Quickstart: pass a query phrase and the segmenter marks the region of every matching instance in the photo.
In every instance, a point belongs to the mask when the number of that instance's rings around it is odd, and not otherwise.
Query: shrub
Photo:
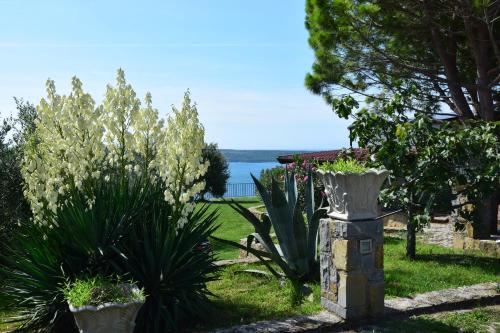
[[[5,119],[0,126],[0,253],[3,252],[3,247],[9,240],[16,231],[18,223],[27,220],[31,217],[31,213],[29,205],[23,194],[23,180],[21,174],[22,151],[26,140],[32,133],[34,124],[36,117],[36,111],[33,105],[24,101],[19,99],[15,99],[18,113],[16,118]]]
[[[113,279],[100,276],[84,279],[78,279],[75,281],[66,285],[63,292],[68,303],[76,308],[86,306],[98,306],[107,303],[120,303],[122,304],[134,302],[143,302],[145,299],[145,295],[143,289],[139,289],[134,287],[133,283],[125,283],[118,278],[115,282]]]
[[[278,166],[271,168],[262,170],[259,177],[259,180],[266,189],[271,190],[272,180],[273,179],[278,182],[279,186],[283,188],[284,184],[284,179],[285,171],[284,167],[280,166]]]
[[[76,189],[72,190],[58,212],[47,216],[47,223],[37,224],[23,224],[20,231],[14,238],[3,257],[7,264],[2,270],[5,275],[5,285],[0,291],[0,298],[4,300],[0,306],[0,310],[14,312],[12,320],[20,324],[20,331],[30,332],[39,330],[43,332],[77,332],[63,292],[64,286],[83,276],[107,276],[120,275],[134,280],[146,293],[146,304],[139,313],[137,331],[158,332],[175,331],[178,324],[188,316],[198,317],[205,315],[208,303],[205,283],[215,278],[216,271],[211,254],[196,251],[196,246],[213,232],[216,212],[208,214],[205,207],[189,214],[183,227],[179,229],[172,219],[173,206],[162,199],[164,188],[161,184],[149,184],[137,179],[123,182],[121,178],[114,177],[107,182],[100,182],[96,185],[94,205],[89,209],[86,195]]]
[[[207,205],[188,216],[188,220],[180,230],[176,228],[175,221],[171,221],[171,207],[157,200],[148,210],[143,210],[142,223],[136,223],[132,229],[129,237],[119,251],[120,257],[125,259],[119,261],[120,272],[129,274],[147,294],[146,302],[141,309],[137,321],[136,332],[176,332],[185,328],[195,321],[204,319],[210,312],[209,292],[206,287],[206,283],[217,278],[218,267],[214,265],[214,258],[212,254],[198,250],[198,245],[205,241],[215,230],[214,222],[218,212],[207,213]]]
[[[36,127],[24,151],[22,172],[26,185],[25,191],[37,223],[23,222],[20,231],[9,244],[6,252],[0,255],[7,264],[1,270],[5,275],[5,285],[0,291],[0,310],[15,311],[14,321],[21,323],[20,331],[70,332],[76,330],[62,291],[63,286],[83,276],[122,276],[132,279],[147,291],[146,303],[139,315],[138,331],[159,332],[175,330],[181,318],[203,316],[208,303],[205,282],[215,278],[212,254],[196,251],[197,247],[214,231],[215,211],[207,215],[207,208],[195,209],[194,199],[205,184],[200,180],[209,165],[201,158],[204,132],[195,107],[187,91],[181,109],[172,108],[172,114],[164,121],[159,119],[157,110],[152,107],[151,96],[147,93],[143,107],[130,85],[126,83],[123,71],[118,70],[116,87],[108,86],[104,103],[96,107],[92,97],[83,91],[81,82],[73,77],[73,91],[67,96],[57,95],[53,81],[47,81],[48,97],[40,102]]]
[[[229,167],[224,155],[220,151],[216,143],[205,144],[202,156],[204,161],[208,161],[209,165],[206,173],[203,178],[206,185],[205,189],[200,192],[201,198],[204,198],[205,193],[211,193],[215,197],[221,197],[225,194],[227,181],[229,178]]]

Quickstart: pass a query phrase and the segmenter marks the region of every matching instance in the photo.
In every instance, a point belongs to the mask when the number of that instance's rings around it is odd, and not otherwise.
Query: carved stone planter
[[[382,170],[370,169],[363,173],[349,173],[318,170],[318,175],[325,186],[325,191],[330,208],[328,214],[331,218],[345,220],[367,220],[376,218],[378,216],[377,201],[381,186],[389,174],[388,170]]]
[[[134,330],[136,317],[139,310],[144,303],[139,301],[124,304],[116,303],[107,303],[97,306],[83,306],[75,309],[70,303],[70,309],[73,314],[80,333],[107,333],[111,332],[122,333],[132,333]]]

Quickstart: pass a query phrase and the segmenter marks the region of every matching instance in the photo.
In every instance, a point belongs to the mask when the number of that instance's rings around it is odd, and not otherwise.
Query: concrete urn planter
[[[73,314],[80,333],[107,333],[111,332],[118,333],[133,333],[135,326],[135,321],[138,311],[144,303],[143,301],[136,301],[123,304],[121,303],[107,303],[97,306],[84,306],[76,308],[69,304],[70,309]]]
[[[334,219],[349,220],[367,220],[376,218],[378,215],[378,210],[377,201],[381,186],[390,172],[386,170],[369,169],[368,171],[361,173],[337,172],[318,170],[318,175],[325,187],[325,191],[329,206],[328,215]]]

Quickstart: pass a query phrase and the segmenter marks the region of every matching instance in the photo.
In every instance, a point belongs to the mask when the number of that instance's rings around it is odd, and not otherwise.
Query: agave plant
[[[281,189],[277,181],[273,178],[270,192],[265,188],[262,183],[252,175],[253,180],[268,212],[260,220],[246,208],[235,201],[230,201],[229,205],[253,225],[256,232],[248,236],[246,246],[235,242],[214,237],[218,241],[243,249],[253,254],[263,262],[273,275],[277,277],[283,276],[270,265],[266,259],[270,259],[282,270],[286,277],[295,282],[303,282],[319,278],[319,268],[317,250],[317,239],[319,220],[326,215],[326,209],[320,208],[315,210],[313,182],[311,169],[309,169],[305,189],[305,213],[299,208],[297,186],[294,173],[285,174],[285,191]],[[250,246],[255,239],[264,246],[265,251],[256,250]],[[271,228],[273,228],[279,245],[274,244],[271,234]]]

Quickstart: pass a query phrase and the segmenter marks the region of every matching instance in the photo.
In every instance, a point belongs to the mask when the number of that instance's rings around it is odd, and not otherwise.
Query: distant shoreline
[[[277,162],[277,157],[281,155],[298,154],[308,152],[304,150],[246,150],[224,149],[219,149],[225,157],[228,162],[243,162],[252,163],[273,162]]]

